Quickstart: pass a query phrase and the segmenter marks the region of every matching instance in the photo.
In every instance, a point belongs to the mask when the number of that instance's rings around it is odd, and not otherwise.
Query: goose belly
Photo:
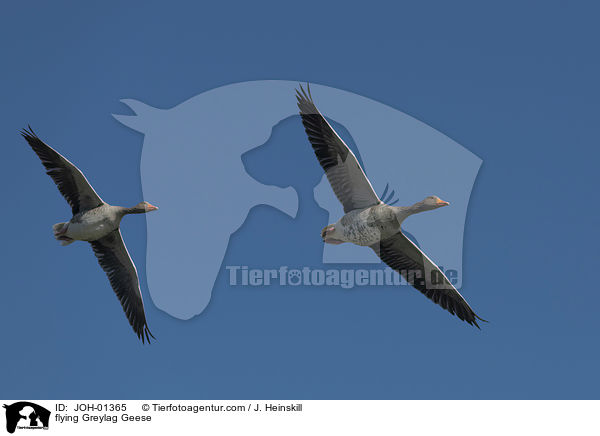
[[[67,229],[66,236],[72,239],[84,241],[91,241],[98,240],[114,230],[116,227],[106,220],[92,220],[94,221],[80,222],[70,222]]]
[[[378,228],[369,225],[358,223],[352,225],[344,228],[344,239],[349,242],[362,246],[368,246],[373,244],[381,240],[381,233]]]
[[[369,246],[389,237],[398,232],[399,228],[397,220],[389,217],[376,208],[371,208],[361,211],[353,211],[345,215],[336,225],[340,225],[344,240],[362,246]]]

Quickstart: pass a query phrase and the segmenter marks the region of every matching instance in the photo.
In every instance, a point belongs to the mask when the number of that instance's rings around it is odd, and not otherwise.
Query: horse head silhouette
[[[202,312],[207,305],[232,233],[244,223],[250,208],[264,203],[295,217],[299,201],[293,188],[281,184],[269,185],[266,177],[248,175],[241,156],[268,141],[276,124],[298,113],[294,93],[298,82],[282,81],[256,81],[231,84],[202,93],[170,109],[158,109],[136,100],[122,100],[135,114],[113,116],[121,123],[144,134],[141,164],[141,178],[144,194],[161,205],[161,213],[148,216],[147,277],[151,297],[157,307],[180,319],[187,319]],[[383,194],[388,183],[390,188],[383,195],[387,198],[393,191],[400,204],[411,204],[433,192],[451,201],[453,207],[439,214],[432,214],[413,221],[407,220],[406,227],[441,265],[460,270],[462,259],[462,235],[469,197],[481,160],[453,141],[430,127],[393,108],[349,92],[313,84],[312,92],[322,113],[347,128],[360,151],[365,169],[376,191]],[[380,261],[372,253],[349,244],[323,248],[323,262],[360,263]],[[341,207],[323,175],[314,189],[315,200],[333,217],[341,216]],[[271,165],[280,165],[274,154],[269,161]]]

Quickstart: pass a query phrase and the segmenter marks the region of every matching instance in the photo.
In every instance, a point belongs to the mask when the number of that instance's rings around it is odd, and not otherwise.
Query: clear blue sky
[[[367,3],[362,8],[314,3],[251,2],[241,6],[221,2],[192,6],[154,2],[81,4],[57,2],[22,2],[2,6],[0,17],[1,76],[2,209],[3,249],[0,315],[3,348],[1,397],[10,398],[466,398],[598,398],[600,354],[597,344],[600,298],[595,271],[598,267],[598,180],[599,8],[591,2],[574,6],[563,2],[503,2],[496,5],[458,1],[389,6]],[[283,79],[315,82],[355,92],[397,108],[441,131],[484,159],[471,199],[465,234],[463,291],[484,318],[493,321],[480,332],[447,315],[415,291],[272,288],[260,290],[228,289],[226,270],[219,275],[212,302],[202,315],[187,322],[175,319],[153,307],[145,283],[145,225],[138,215],[123,223],[123,235],[141,274],[148,319],[158,341],[150,346],[139,345],[89,247],[82,243],[61,248],[51,236],[51,224],[68,218],[69,210],[35,156],[17,132],[28,123],[83,170],[103,198],[114,204],[133,205],[142,199],[139,165],[143,137],[115,121],[110,113],[127,113],[119,99],[134,98],[165,109],[216,86],[254,79]],[[286,241],[276,235],[291,223],[267,207],[256,207],[230,245],[226,259],[289,257],[303,242],[297,235]],[[309,201],[298,218],[298,234],[313,234],[326,216]],[[272,237],[257,250],[248,246],[265,232]]]

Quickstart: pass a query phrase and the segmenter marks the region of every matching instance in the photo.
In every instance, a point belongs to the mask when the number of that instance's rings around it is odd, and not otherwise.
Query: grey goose
[[[159,209],[149,203],[142,202],[131,208],[109,205],[101,199],[79,169],[64,157],[41,140],[29,126],[29,130],[22,130],[21,134],[39,157],[47,172],[71,207],[73,217],[67,222],[53,224],[54,237],[63,245],[68,245],[77,240],[89,242],[100,265],[107,275],[112,288],[117,296],[132,328],[143,344],[146,339],[150,343],[150,337],[154,337],[150,331],[147,324],[137,271],[122,238],[120,230],[120,222],[125,215],[145,213]]]
[[[306,92],[302,86],[296,92],[297,101],[303,125],[314,152],[336,196],[343,206],[345,215],[334,224],[327,225],[321,232],[323,242],[331,244],[339,244],[347,242],[370,247],[389,267],[398,272],[415,288],[437,304],[462,320],[479,328],[477,320],[485,321],[477,315],[436,264],[402,232],[401,224],[410,215],[450,205],[436,196],[429,196],[411,206],[399,207],[388,205],[378,197],[355,156],[319,111],[313,101],[309,85]]]

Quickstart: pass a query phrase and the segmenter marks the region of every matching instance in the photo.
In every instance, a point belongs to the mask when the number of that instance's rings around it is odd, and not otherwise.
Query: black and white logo
[[[14,433],[16,429],[48,429],[50,416],[51,412],[43,407],[31,402],[22,401],[7,405],[2,405],[6,410],[6,430],[10,433]]]

